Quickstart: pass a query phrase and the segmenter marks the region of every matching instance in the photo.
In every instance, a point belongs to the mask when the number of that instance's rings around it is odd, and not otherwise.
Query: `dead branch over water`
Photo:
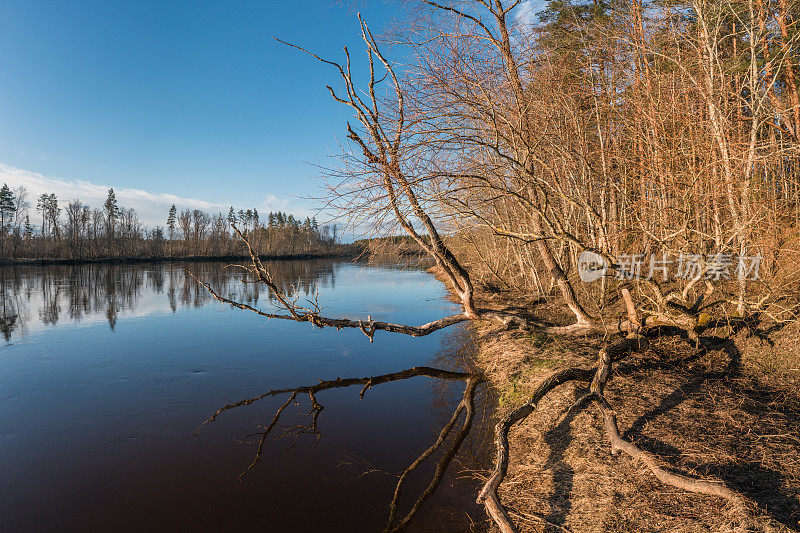
[[[719,498],[735,508],[739,528],[747,525],[752,506],[742,495],[719,483],[670,471],[655,454],[622,437],[606,388],[613,386],[613,364],[662,335],[681,336],[697,354],[704,349],[700,334],[709,327],[750,328],[762,319],[778,325],[797,320],[797,251],[788,246],[800,220],[800,183],[797,178],[800,105],[790,53],[800,33],[787,30],[797,8],[758,0],[694,1],[650,8],[634,0],[588,12],[572,7],[552,7],[541,28],[524,24],[519,2],[485,1],[423,2],[393,40],[410,46],[410,59],[400,71],[384,54],[380,42],[359,15],[358,22],[369,74],[363,88],[353,79],[349,49],[340,63],[286,42],[334,71],[342,88],[326,85],[332,99],[353,111],[339,167],[329,170],[326,204],[342,210],[354,226],[371,228],[377,233],[400,229],[435,261],[439,273],[460,304],[462,312],[419,326],[324,316],[317,301],[301,303],[283,293],[245,235],[236,229],[251,255],[250,273],[273,294],[278,310],[266,311],[228,298],[202,280],[197,280],[218,301],[268,318],[309,323],[317,327],[358,328],[371,340],[377,331],[422,336],[470,320],[551,336],[593,336],[604,340],[595,366],[557,369],[496,425],[494,468],[477,498],[502,532],[518,530],[497,492],[508,471],[511,428],[533,413],[542,399],[569,382],[587,382],[590,388],[568,411],[596,407],[614,454],[621,452],[642,463],[663,484]],[[465,381],[465,394],[435,442],[401,474],[390,508],[387,530],[403,529],[436,487],[472,425],[474,392],[483,375],[417,367],[381,376],[332,380],[297,388],[274,390],[221,408],[204,425],[227,410],[280,394],[289,397],[259,434],[256,462],[285,408],[306,393],[312,404],[311,434],[322,409],[316,394],[324,390],[362,384],[361,395],[378,384],[419,376]],[[477,286],[512,296],[531,296],[561,305],[555,316],[535,316],[533,310],[479,306],[476,295]],[[407,475],[436,452],[442,453],[432,480],[408,513],[400,518],[396,503]],[[578,256],[587,250],[604,262],[604,275],[593,284],[576,284]],[[762,259],[760,272],[732,262],[747,257]],[[650,262],[632,266],[631,257]],[[680,275],[667,271],[675,263]]]

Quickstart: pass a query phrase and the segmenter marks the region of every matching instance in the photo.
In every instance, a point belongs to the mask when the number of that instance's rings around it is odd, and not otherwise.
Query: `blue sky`
[[[351,112],[331,100],[324,83],[337,84],[337,73],[296,50],[274,41],[273,36],[299,44],[329,58],[342,58],[342,45],[351,47],[355,69],[365,66],[355,13],[358,9],[377,35],[402,14],[397,0],[185,1],[73,1],[3,0],[0,4],[0,183],[27,187],[33,200],[38,194],[55,192],[63,205],[76,197],[93,206],[101,206],[108,187],[114,187],[121,205],[135,208],[147,226],[163,224],[170,205],[227,213],[228,205],[265,211],[281,209],[302,216],[314,215],[317,205],[299,197],[319,195],[316,164],[330,163]],[[542,5],[541,0],[525,0],[516,14],[531,20]],[[384,50],[390,58],[402,60],[403,49]]]
[[[313,205],[291,195],[313,195],[320,182],[311,179],[318,171],[307,163],[322,163],[335,149],[350,113],[329,99],[324,83],[337,81],[332,70],[273,40],[273,35],[312,48],[324,56],[339,57],[343,44],[360,50],[353,2],[312,1],[196,2],[4,1],[0,5],[0,181],[27,185],[34,195],[49,187],[64,203],[76,196],[98,206],[107,186],[123,191],[121,204],[137,208],[146,224],[162,223],[170,202],[214,210],[216,206],[279,208],[306,214]],[[395,14],[396,3],[374,0],[357,7],[376,32],[382,31]]]

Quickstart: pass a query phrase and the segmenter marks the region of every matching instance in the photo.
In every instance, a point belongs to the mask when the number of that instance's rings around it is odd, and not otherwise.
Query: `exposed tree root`
[[[726,499],[734,505],[744,519],[747,513],[747,506],[743,497],[729,489],[720,483],[714,483],[670,472],[660,466],[655,456],[641,449],[629,441],[623,439],[619,431],[615,412],[604,395],[604,388],[611,376],[612,367],[615,356],[612,352],[625,341],[614,344],[612,348],[601,350],[598,363],[597,372],[592,384],[591,392],[593,401],[598,408],[604,420],[605,429],[610,442],[612,455],[617,455],[620,451],[624,452],[632,458],[640,461],[646,465],[657,479],[663,483],[686,491],[720,497]],[[634,336],[624,339],[627,341],[638,341]]]
[[[593,399],[604,420],[605,429],[611,444],[612,455],[617,455],[621,450],[632,458],[643,462],[657,479],[663,483],[690,492],[721,497],[732,503],[741,514],[746,515],[747,511],[747,505],[745,499],[720,483],[715,483],[670,472],[660,466],[655,456],[641,449],[629,441],[622,438],[619,431],[615,413],[605,398],[600,395],[595,395]]]
[[[477,502],[484,505],[487,512],[503,533],[517,532],[513,522],[500,502],[497,491],[507,472],[509,456],[509,447],[508,434],[512,426],[533,413],[539,401],[549,392],[560,385],[574,380],[585,381],[590,381],[595,373],[595,369],[585,369],[575,367],[560,370],[551,375],[540,384],[527,402],[510,413],[496,425],[495,434],[496,457],[494,470],[484,485],[477,498]]]
[[[720,483],[715,483],[671,472],[661,467],[656,457],[621,437],[617,424],[616,415],[604,395],[604,389],[611,376],[613,362],[631,351],[640,349],[645,340],[642,336],[633,334],[602,349],[599,354],[597,367],[589,369],[575,367],[558,370],[550,375],[536,388],[528,401],[511,412],[496,425],[495,432],[496,457],[494,470],[480,491],[477,502],[484,504],[487,512],[502,533],[515,533],[517,529],[508,512],[501,504],[497,490],[507,473],[509,457],[509,444],[508,435],[511,427],[534,412],[538,403],[550,392],[560,386],[571,381],[591,381],[590,392],[582,396],[570,407],[570,411],[585,406],[589,399],[597,406],[604,421],[604,426],[611,445],[612,456],[624,452],[632,458],[645,464],[657,479],[663,483],[686,491],[724,498],[732,504],[745,521],[748,513],[746,499]]]

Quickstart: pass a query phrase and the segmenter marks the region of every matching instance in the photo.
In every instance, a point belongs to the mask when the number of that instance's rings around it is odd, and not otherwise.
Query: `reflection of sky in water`
[[[0,350],[0,530],[79,530],[90,522],[101,530],[241,529],[264,525],[263,516],[269,516],[269,530],[291,530],[300,518],[310,530],[328,530],[331,523],[349,530],[380,530],[395,479],[379,474],[366,476],[353,458],[397,473],[433,441],[452,411],[454,395],[438,391],[436,381],[422,378],[372,388],[361,401],[356,389],[320,393],[322,441],[311,455],[308,441],[291,450],[285,440],[270,441],[263,462],[240,484],[235,477],[252,458],[252,447],[235,443],[260,424],[267,423],[284,398],[273,398],[227,414],[194,439],[195,427],[220,406],[273,388],[315,383],[317,379],[375,375],[423,364],[440,365],[437,354],[451,333],[443,331],[418,339],[378,331],[372,345],[359,330],[314,329],[311,325],[266,319],[216,302],[183,273],[184,266],[214,286],[269,308],[268,296],[258,285],[240,283],[243,274],[209,262],[192,264],[104,265],[0,268],[3,297],[3,326],[10,339]],[[303,298],[317,286],[327,315],[379,319],[419,325],[453,312],[442,287],[422,270],[374,267],[335,261],[294,261],[273,264],[279,284],[295,286]],[[446,488],[427,507],[430,518],[449,496]],[[424,484],[422,476],[409,485],[409,495]],[[287,424],[304,420],[296,411],[286,417]]]

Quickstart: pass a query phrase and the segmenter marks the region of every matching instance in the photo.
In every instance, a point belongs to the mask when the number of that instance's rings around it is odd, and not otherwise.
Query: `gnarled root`
[[[661,467],[655,456],[641,449],[629,441],[622,438],[617,425],[616,415],[607,400],[601,395],[595,395],[594,402],[603,417],[605,429],[611,444],[612,455],[616,455],[620,452],[624,452],[632,458],[645,464],[657,479],[663,483],[690,492],[720,497],[730,501],[742,515],[747,516],[747,505],[744,498],[720,483],[715,483],[670,472]]]
[[[477,502],[484,505],[488,513],[502,533],[515,533],[516,529],[506,510],[502,506],[497,491],[507,472],[509,456],[509,447],[508,434],[512,426],[533,413],[538,403],[547,393],[561,385],[571,381],[590,381],[595,374],[595,369],[584,369],[575,367],[560,370],[552,374],[539,385],[527,402],[510,413],[495,426],[495,441],[496,451],[495,468],[478,495]]]
[[[747,516],[747,504],[743,497],[723,485],[670,472],[660,466],[656,457],[621,437],[614,412],[604,395],[605,387],[611,376],[613,362],[620,359],[626,354],[641,349],[646,340],[643,336],[632,334],[600,350],[597,366],[589,369],[575,367],[559,370],[550,375],[536,388],[528,401],[511,412],[496,425],[495,432],[496,459],[494,469],[482,488],[477,499],[478,503],[484,505],[487,512],[502,533],[515,533],[517,528],[500,501],[498,489],[507,473],[509,457],[509,432],[512,426],[534,412],[538,403],[550,392],[560,386],[571,381],[591,382],[590,391],[577,400],[570,410],[585,406],[590,400],[598,407],[603,418],[605,429],[612,446],[612,454],[616,455],[621,451],[633,458],[642,461],[662,483],[691,492],[721,497],[731,502],[743,516]]]
[[[744,519],[747,514],[747,507],[745,499],[740,495],[732,491],[720,483],[715,483],[670,472],[661,467],[655,456],[641,449],[629,441],[623,439],[619,431],[615,412],[604,395],[604,388],[610,378],[614,357],[609,355],[608,350],[601,350],[596,375],[592,383],[591,392],[593,402],[598,408],[603,418],[605,430],[611,444],[612,455],[616,455],[621,451],[645,464],[657,479],[663,483],[690,492],[722,497],[732,503]],[[625,340],[635,340],[636,336],[632,336]]]

